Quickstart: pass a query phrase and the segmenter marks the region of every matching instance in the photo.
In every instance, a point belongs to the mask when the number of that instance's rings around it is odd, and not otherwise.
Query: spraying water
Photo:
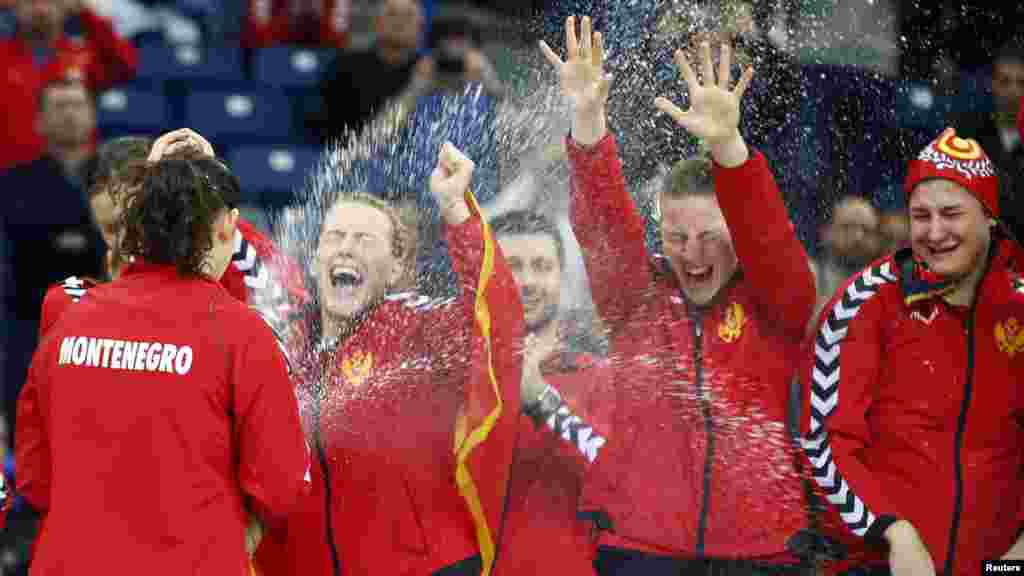
[[[588,283],[568,221],[569,180],[563,144],[571,115],[554,78],[533,44],[513,55],[519,79],[506,99],[494,103],[476,87],[436,96],[407,114],[396,110],[378,119],[364,131],[328,148],[300,193],[298,206],[279,220],[277,234],[282,245],[309,269],[325,211],[340,192],[365,191],[393,201],[413,202],[419,211],[416,287],[430,300],[447,299],[457,290],[439,231],[437,208],[424,188],[442,142],[450,140],[478,164],[472,188],[490,217],[515,209],[535,209],[551,215],[566,236],[570,256],[562,297],[563,308],[590,307]],[[796,58],[824,61],[831,39],[823,30],[827,14],[806,16],[798,30],[787,26],[785,13],[766,18],[744,11],[741,3],[718,7],[673,1],[643,2],[632,0],[612,3],[604,15],[608,50],[608,69],[614,77],[609,105],[609,123],[618,140],[630,191],[647,224],[648,254],[660,253],[655,197],[668,165],[699,150],[699,143],[653,108],[654,96],[665,96],[686,108],[686,90],[670,57],[675,48],[691,48],[699,39],[737,43],[740,64],[757,66],[755,81],[742,106],[743,132],[751,144],[765,152],[804,244],[813,246],[816,227],[835,194],[816,196],[826,178],[824,157],[833,143],[819,141],[815,118],[833,102],[815,89],[830,82],[825,68],[798,68]],[[757,445],[757,462],[734,462],[755,474],[782,477],[792,474],[793,463],[785,449],[790,442],[783,422],[757,403],[740,405],[694,385],[694,375],[684,370],[666,383],[620,381],[625,397],[641,403],[659,395],[677,411],[678,422],[661,424],[664,433],[676,433],[688,426],[702,426],[701,409],[720,415],[715,421],[718,445],[713,457],[727,463],[740,452],[749,458],[751,445]],[[859,98],[837,113],[841,119],[873,113],[883,121],[893,112],[878,102],[894,96],[874,71],[860,75]],[[758,366],[733,367],[710,364],[703,367],[703,380],[722,382],[739,390],[755,386]],[[610,361],[621,368],[653,362],[688,364],[692,359],[667,349],[620,353]],[[774,494],[715,494],[719,500],[756,499],[764,503],[763,515],[806,506],[793,492]],[[881,149],[872,133],[851,134],[826,132],[846,142],[863,135],[864,150],[904,157],[899,150],[915,146],[898,139],[896,149]],[[557,11],[551,18],[531,23],[530,29],[556,47],[564,13]],[[431,362],[410,357],[408,370],[430,370]],[[855,181],[840,187],[872,186]],[[402,386],[400,379],[391,379],[389,385]]]

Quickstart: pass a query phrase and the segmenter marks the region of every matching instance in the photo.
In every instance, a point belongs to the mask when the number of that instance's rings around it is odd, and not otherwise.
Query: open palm
[[[731,70],[731,53],[728,45],[722,45],[717,80],[711,57],[711,48],[705,42],[702,46],[702,77],[703,83],[699,81],[685,54],[679,49],[675,54],[675,62],[680,69],[689,93],[690,109],[684,111],[667,99],[659,96],[655,101],[656,107],[673,117],[676,122],[691,134],[710,143],[726,140],[734,135],[738,129],[740,114],[740,101],[752,78],[753,68],[747,68],[733,89],[729,89]]]
[[[544,41],[539,42],[542,52],[558,73],[562,92],[570,100],[577,111],[594,109],[604,105],[608,98],[610,83],[610,79],[604,72],[604,48],[602,35],[592,31],[591,19],[586,16],[582,17],[580,38],[577,40],[575,18],[571,16],[566,19],[566,61],[562,60]]]

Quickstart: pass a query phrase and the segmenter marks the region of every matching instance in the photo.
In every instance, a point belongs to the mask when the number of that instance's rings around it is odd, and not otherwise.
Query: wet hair
[[[682,160],[676,163],[665,177],[662,193],[666,197],[676,199],[691,197],[714,197],[715,192],[712,171],[712,161],[705,153]]]
[[[108,141],[99,146],[95,155],[95,163],[87,183],[90,199],[100,193],[107,192],[109,187],[117,181],[119,175],[133,165],[138,165],[146,160],[153,143],[151,138],[139,136],[125,136]]]
[[[129,186],[131,190],[123,200],[122,224],[125,234],[120,246],[121,253],[126,256],[134,256],[153,264],[173,265],[180,276],[199,276],[203,274],[206,256],[213,246],[213,223],[228,206],[210,180],[192,160],[169,159],[137,169]]]
[[[561,235],[555,224],[549,219],[540,213],[529,211],[512,211],[494,218],[490,223],[491,230],[495,238],[512,235],[547,235],[554,241],[559,259],[560,269],[565,267],[565,250]]]
[[[209,179],[210,183],[217,191],[222,199],[229,208],[236,208],[241,202],[241,187],[239,179],[233,174],[228,166],[221,159],[207,156],[201,156],[191,160],[198,170]]]
[[[344,203],[351,203],[360,204],[374,208],[386,215],[392,225],[391,244],[392,256],[398,260],[405,260],[407,253],[406,240],[408,236],[405,231],[402,219],[397,209],[384,199],[366,192],[343,192],[337,196],[323,216],[320,227],[320,234],[322,234],[327,215],[336,205]]]

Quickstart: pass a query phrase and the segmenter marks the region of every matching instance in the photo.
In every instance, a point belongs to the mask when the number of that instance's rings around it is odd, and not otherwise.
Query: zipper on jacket
[[[342,576],[340,560],[335,541],[332,514],[332,495],[331,478],[326,453],[323,447],[321,435],[321,403],[324,390],[320,390],[316,395],[316,399],[314,403],[313,422],[313,440],[324,482],[324,501],[326,542],[331,558],[333,572],[334,576]],[[325,387],[326,383],[320,385]]]
[[[954,442],[954,471],[955,493],[953,513],[945,563],[943,570],[944,576],[952,576],[953,571],[960,518],[962,510],[963,487],[961,451],[968,411],[972,395],[973,379],[973,370],[975,347],[974,331],[975,311],[973,299],[966,322],[967,344],[967,362],[964,394],[958,419]]]
[[[693,349],[692,347],[695,386],[701,407],[706,435],[706,450],[703,474],[703,484],[702,501],[698,525],[696,553],[699,558],[704,556],[705,539],[710,501],[710,491],[714,446],[713,425],[710,399],[704,384],[703,365],[703,312],[697,312],[691,316],[693,323]]]

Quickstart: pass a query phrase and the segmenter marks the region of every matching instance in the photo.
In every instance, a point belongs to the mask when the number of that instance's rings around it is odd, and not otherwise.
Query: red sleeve
[[[575,399],[565,399],[555,413],[546,415],[534,414],[535,423],[560,438],[559,451],[562,456],[572,461],[582,470],[592,467],[604,454],[608,436],[613,427],[612,423],[617,405],[613,397],[610,365],[602,360],[571,374],[544,375],[550,386],[560,393],[560,388],[567,378],[579,379],[573,387],[583,392]]]
[[[138,64],[138,52],[130,41],[118,37],[110,21],[97,15],[88,9],[84,9],[79,13],[95,53],[95,61],[91,70],[90,84],[95,90],[100,91],[120,82],[131,80],[136,75]]]
[[[571,170],[571,218],[573,230],[581,248],[595,305],[603,320],[614,330],[627,320],[633,308],[640,303],[646,288],[650,285],[651,277],[645,246],[643,220],[627,190],[614,136],[609,134],[592,147],[585,148],[576,143],[570,135],[565,139]]]
[[[267,297],[258,296],[252,299],[257,302],[273,301],[275,305],[291,304],[299,306],[309,301],[309,295],[305,288],[302,269],[294,260],[285,254],[274,244],[272,240],[247,221],[239,219],[238,227],[244,240],[254,250],[252,255],[236,251],[235,255],[242,257],[235,261],[235,266],[241,269],[251,257],[259,261],[258,265],[254,262],[245,272],[251,271],[252,278],[246,282],[255,293],[265,292]]]
[[[895,280],[886,265],[867,270],[859,275],[832,300],[820,319],[813,346],[810,403],[803,411],[807,416],[802,423],[803,447],[810,463],[814,480],[850,532],[860,537],[879,538],[898,517],[899,505],[887,499],[885,488],[862,458],[862,451],[871,444],[871,433],[867,419],[869,410],[877,397],[880,375],[883,368],[882,327],[886,314],[878,294],[879,286]]]
[[[753,149],[751,157],[739,167],[726,168],[715,163],[713,171],[717,198],[730,232],[745,281],[753,286],[761,314],[770,315],[776,324],[794,340],[802,340],[814,311],[816,296],[814,276],[806,253],[797,237],[782,198],[762,153]]]
[[[259,48],[272,46],[276,43],[277,37],[274,16],[275,0],[248,0],[248,7],[242,32],[242,43],[244,48]]]
[[[255,314],[247,313],[246,325],[242,328],[247,334],[232,368],[232,380],[236,435],[239,446],[239,479],[242,490],[252,499],[254,510],[265,520],[281,520],[292,510],[309,486],[310,455],[300,421],[297,398],[290,379],[286,358],[271,329]]]
[[[456,482],[473,518],[481,553],[486,565],[493,561],[495,544],[502,516],[520,414],[521,351],[524,322],[518,289],[487,223],[482,219],[474,199],[470,203],[473,214],[466,222],[446,229],[450,255],[461,286],[461,304],[472,324],[472,349],[461,354],[471,360],[467,368],[463,403],[455,428]]]
[[[45,343],[35,355],[25,383],[19,395],[17,406],[15,438],[15,460],[17,464],[16,491],[39,513],[45,515],[50,506],[51,470],[48,415],[45,367],[48,356],[47,349],[51,345],[49,340],[43,340]]]

